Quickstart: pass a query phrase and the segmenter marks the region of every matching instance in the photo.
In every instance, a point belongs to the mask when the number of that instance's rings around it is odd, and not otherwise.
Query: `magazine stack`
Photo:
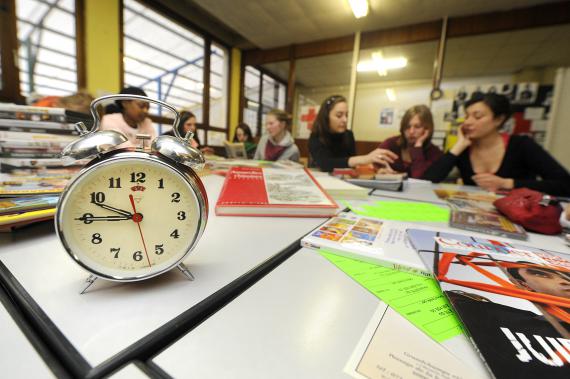
[[[76,166],[63,166],[60,156],[62,149],[78,137],[74,123],[81,121],[88,125],[92,123],[91,116],[59,108],[51,108],[27,106],[0,103],[0,231],[10,231],[17,227],[52,218],[59,194],[72,175],[80,169],[82,161]]]

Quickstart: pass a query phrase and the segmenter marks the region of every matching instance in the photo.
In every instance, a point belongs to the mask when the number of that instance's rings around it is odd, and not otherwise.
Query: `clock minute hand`
[[[101,203],[97,203],[95,202],[94,204],[103,208],[122,215],[127,216],[132,218],[133,214],[127,211],[123,210],[110,206],[106,204]]]

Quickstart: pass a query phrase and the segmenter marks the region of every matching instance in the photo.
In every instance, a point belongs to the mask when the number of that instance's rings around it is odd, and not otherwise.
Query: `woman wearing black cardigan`
[[[489,191],[509,190],[515,188],[525,187],[553,195],[570,196],[570,174],[547,152],[529,137],[520,135],[509,136],[505,134],[500,134],[499,130],[511,115],[510,104],[505,96],[491,93],[474,96],[465,104],[466,116],[465,120],[458,130],[458,140],[454,146],[425,172],[423,178],[435,182],[439,182],[445,179],[454,166],[458,167],[464,184],[469,185],[475,184]]]

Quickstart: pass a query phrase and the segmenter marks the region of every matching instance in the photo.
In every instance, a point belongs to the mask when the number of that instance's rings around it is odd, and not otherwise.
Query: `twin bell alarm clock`
[[[201,152],[190,146],[191,132],[183,137],[178,130],[179,113],[171,106],[163,102],[142,96],[130,95],[114,95],[97,98],[90,106],[94,120],[94,126],[89,130],[82,123],[76,124],[81,136],[62,151],[62,159],[68,164],[80,159],[92,159],[65,188],[59,201],[55,221],[57,234],[70,258],[93,275],[87,281],[91,284],[97,277],[115,281],[138,281],[153,277],[177,267],[191,279],[191,275],[182,262],[196,245],[206,226],[208,215],[208,202],[205,189],[195,171],[203,168],[205,161]],[[122,133],[110,130],[100,130],[100,119],[96,109],[97,105],[110,99],[143,101],[157,104],[172,111],[175,116],[173,127],[175,136],[159,136],[148,146],[144,146],[149,136],[139,135],[141,147],[115,148],[128,140]]]

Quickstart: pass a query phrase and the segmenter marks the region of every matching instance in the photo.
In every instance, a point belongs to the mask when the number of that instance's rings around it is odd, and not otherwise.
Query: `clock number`
[[[140,251],[136,251],[133,255],[133,260],[137,261],[137,262],[142,260],[143,258],[142,252]]]
[[[121,178],[109,178],[109,188],[121,188],[120,179]]]
[[[175,192],[171,194],[172,199],[171,202],[179,203],[180,201],[180,193],[176,192]]]
[[[144,183],[145,181],[146,176],[145,173],[141,172],[133,172],[129,175],[131,176],[131,180],[130,181],[134,183]]]
[[[156,255],[160,255],[164,253],[164,247],[163,249],[164,244],[159,244],[161,245],[155,245],[155,253]]]
[[[91,203],[97,204],[98,203],[103,203],[105,200],[105,194],[102,192],[93,192],[90,194],[91,198]]]
[[[179,234],[177,229],[176,229],[169,235],[172,237],[176,239],[179,238]]]
[[[164,178],[163,180],[162,178],[158,180],[159,184],[158,188],[160,189],[164,189]]]
[[[90,241],[94,244],[100,244],[102,241],[101,235],[99,233],[94,233],[92,236],[92,240]]]
[[[114,252],[114,258],[118,258],[119,252],[120,252],[120,248],[110,248],[110,253],[113,254]]]
[[[186,213],[183,211],[179,211],[177,216],[178,220],[185,220],[186,218]]]

